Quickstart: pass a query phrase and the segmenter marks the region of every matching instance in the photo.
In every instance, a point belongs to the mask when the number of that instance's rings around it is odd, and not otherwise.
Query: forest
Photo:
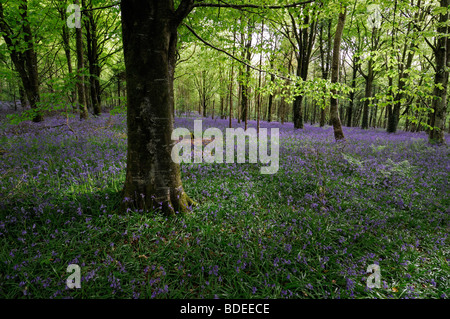
[[[450,120],[447,110],[450,58],[449,23],[449,0],[108,0],[0,0],[0,297],[8,299],[335,299],[448,299],[450,294],[450,150]]]

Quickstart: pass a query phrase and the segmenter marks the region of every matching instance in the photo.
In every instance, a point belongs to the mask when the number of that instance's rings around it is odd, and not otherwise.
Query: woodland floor
[[[182,177],[185,190],[200,205],[186,215],[168,219],[155,213],[134,211],[118,215],[119,192],[124,180],[127,140],[124,117],[104,115],[81,122],[74,118],[66,126],[64,117],[51,117],[38,124],[26,122],[14,126],[1,121],[0,130],[0,298],[307,298],[450,298],[450,202],[449,189],[450,148],[428,145],[425,133],[397,133],[389,136],[384,130],[344,128],[347,142],[334,143],[332,128],[306,125],[304,130],[294,130],[292,123],[262,122],[261,127],[280,128],[280,169],[275,175],[261,175],[262,164],[182,164]],[[81,289],[70,290],[66,286],[68,264],[79,264],[82,276]],[[381,288],[367,288],[367,266],[377,263],[381,270]],[[228,120],[203,119],[203,129],[210,127],[226,128]],[[178,118],[175,126],[193,129],[193,118]]]

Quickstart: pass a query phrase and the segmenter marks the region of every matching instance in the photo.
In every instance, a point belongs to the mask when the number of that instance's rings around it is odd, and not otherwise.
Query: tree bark
[[[127,107],[127,122],[128,138],[127,167],[126,178],[123,192],[124,200],[121,208],[136,208],[145,210],[160,209],[167,215],[173,215],[177,212],[186,212],[193,203],[183,190],[181,179],[180,165],[172,161],[171,152],[175,142],[171,139],[174,123],[173,113],[174,103],[173,81],[176,61],[177,27],[192,8],[193,1],[182,1],[177,10],[174,10],[173,1],[156,1],[122,0],[121,4],[123,36],[128,98]]]
[[[249,90],[250,72],[250,68],[249,64],[247,64],[245,72],[243,72],[244,82],[246,82],[242,84],[241,97],[241,116],[242,116],[241,120],[244,122],[245,130],[247,129],[249,113],[249,94],[250,96]],[[252,34],[252,26],[249,22],[248,29],[248,36],[247,40],[245,44],[245,55],[247,63],[251,63],[250,62],[251,58],[251,54]]]
[[[202,72],[201,85],[201,89],[202,107],[203,117],[207,118],[207,101],[206,82],[206,70],[203,70]]]
[[[418,47],[416,45],[413,41],[409,47],[406,43],[404,44],[402,61],[399,65],[398,92],[395,97],[394,101],[393,110],[391,113],[392,119],[388,119],[387,133],[396,133],[397,129],[400,118],[400,114],[402,99],[405,97],[403,92],[405,86],[407,73],[405,71],[411,68],[413,60],[414,54],[414,49]],[[417,21],[418,14],[416,12],[415,18]],[[405,53],[409,50],[408,54]],[[406,57],[406,62],[404,61]]]
[[[346,15],[346,11],[345,7],[343,12],[340,12],[339,16],[338,23],[335,35],[333,50],[333,54],[331,70],[331,83],[337,83],[339,80],[340,53],[340,49],[343,31],[345,26]],[[331,121],[334,131],[334,136],[337,141],[345,139],[342,127],[338,109],[338,102],[337,98],[332,97],[330,103],[330,115]],[[335,90],[332,94],[336,94]]]
[[[324,45],[325,40],[323,34],[324,29],[324,25],[322,24],[319,30],[319,34],[320,38],[319,45],[322,76],[324,80],[328,79],[330,71],[331,56],[332,48],[331,49],[332,41],[332,37],[331,28],[332,20],[329,18],[327,26],[327,31],[326,48]],[[326,118],[326,106],[322,106],[320,110],[320,118],[319,123],[320,127],[324,127]]]
[[[62,24],[62,42],[65,55],[67,64],[68,76],[72,77],[73,75],[72,56],[70,48],[70,31],[66,24]],[[66,1],[62,1],[57,9],[60,15],[61,21],[66,21],[67,17],[66,8]],[[75,86],[70,93],[69,100],[72,106],[74,112],[76,110],[75,106],[76,102],[77,91]]]
[[[233,91],[234,71],[234,61],[231,61],[232,66],[231,64],[230,80],[229,99],[229,128],[232,128],[233,107]],[[236,29],[233,33],[233,56],[235,55],[235,51],[236,45],[235,47],[236,39]]]
[[[296,75],[300,77],[303,81],[307,80],[309,65],[316,35],[317,25],[316,21],[311,22],[309,14],[306,14],[302,24],[304,25],[297,30],[295,19],[291,16],[292,25],[297,42],[298,47],[297,55],[297,68]],[[303,94],[295,97],[293,104],[293,120],[295,129],[303,129],[304,125],[302,108]],[[310,27],[303,27],[306,25]]]
[[[99,54],[98,41],[97,24],[93,16],[92,11],[88,11],[85,13],[86,17],[86,23],[87,55],[89,67],[89,94],[94,114],[96,116],[100,115],[101,111],[101,103],[100,80],[101,70],[99,62]],[[92,8],[92,1],[89,1],[89,7]]]
[[[233,107],[233,77],[234,69],[234,65],[233,63],[232,68],[230,74],[230,82],[229,101],[229,125],[228,123],[229,128],[232,128]]]
[[[257,134],[259,134],[260,126],[260,119],[261,107],[262,97],[260,91],[256,94],[257,100],[256,102],[257,106]],[[264,22],[262,22],[261,28],[261,32],[260,37],[261,35],[260,41],[260,43],[261,47],[263,45],[264,27]],[[262,73],[260,70],[259,72],[258,87],[258,91],[261,87],[262,75]],[[260,68],[261,70],[262,65],[262,53],[260,53],[259,69]]]
[[[448,35],[448,30],[447,23],[449,14],[446,12],[440,14],[439,21],[439,25],[437,29],[439,36],[437,40],[437,44],[434,50],[436,65],[434,96],[432,107],[434,111],[430,117],[430,124],[433,128],[429,133],[429,141],[433,143],[442,144],[446,144],[445,137],[445,128],[446,120],[448,83],[450,62],[450,43]],[[449,0],[440,0],[440,4],[441,8],[447,8],[449,5]]]
[[[349,105],[347,111],[347,126],[350,127],[352,126],[352,118],[354,105],[356,85],[357,73],[359,58],[355,53],[352,60],[352,79],[351,86],[352,90],[350,94],[350,98]]]
[[[78,93],[78,106],[80,113],[80,119],[88,119],[88,112],[86,102],[85,86],[83,73],[84,71],[84,58],[83,45],[82,28],[76,28],[76,45],[77,57],[78,65],[77,63],[78,77],[77,85]],[[79,5],[79,0],[76,0],[75,3]]]
[[[374,74],[373,67],[373,61],[370,59],[368,63],[368,73],[365,77],[366,82],[365,83],[365,98],[363,106],[362,121],[361,128],[364,129],[368,129],[369,127],[369,106],[371,102],[372,95],[373,89]]]
[[[273,100],[273,96],[272,92],[269,96],[268,104],[267,117],[267,121],[270,122],[271,122],[272,116]],[[271,79],[272,84],[275,79],[275,77],[272,73],[271,78]],[[272,66],[271,67],[272,69]]]

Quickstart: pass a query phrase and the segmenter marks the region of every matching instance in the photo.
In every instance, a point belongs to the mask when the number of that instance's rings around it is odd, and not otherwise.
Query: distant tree
[[[88,119],[88,112],[86,100],[86,92],[84,72],[84,58],[83,41],[83,37],[82,28],[76,28],[76,44],[77,62],[78,62],[77,66],[78,76],[77,86],[78,96],[78,106],[80,114],[80,119]],[[79,5],[79,0],[75,0],[75,4]]]

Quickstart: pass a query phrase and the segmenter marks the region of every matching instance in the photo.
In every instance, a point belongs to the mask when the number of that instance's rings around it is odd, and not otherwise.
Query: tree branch
[[[119,1],[113,4],[105,6],[93,8],[89,8],[87,9],[81,10],[82,13],[91,11],[105,9],[113,7],[121,4],[121,2]]]
[[[198,35],[190,26],[185,23],[182,24],[196,37],[203,43],[208,46],[215,50],[223,53],[242,64],[243,64],[254,70],[261,72],[267,73],[267,74],[275,76],[285,80],[291,80],[291,79],[272,73],[268,71],[257,68],[245,62],[224,50],[217,47],[209,43]]]
[[[429,45],[433,52],[436,52],[437,50],[436,46],[433,45],[427,38],[428,37],[423,37],[427,44]]]
[[[194,0],[182,0],[177,9],[175,12],[175,23],[178,25],[182,22],[185,17],[191,12],[194,7]]]
[[[231,8],[240,10],[243,9],[247,8],[266,9],[277,9],[290,8],[299,6],[314,2],[317,0],[308,0],[291,4],[281,5],[263,6],[265,5],[243,4],[239,5],[235,4],[229,4],[222,0],[217,1],[222,3],[208,3],[198,2],[194,4],[194,7],[206,7],[227,8]]]

